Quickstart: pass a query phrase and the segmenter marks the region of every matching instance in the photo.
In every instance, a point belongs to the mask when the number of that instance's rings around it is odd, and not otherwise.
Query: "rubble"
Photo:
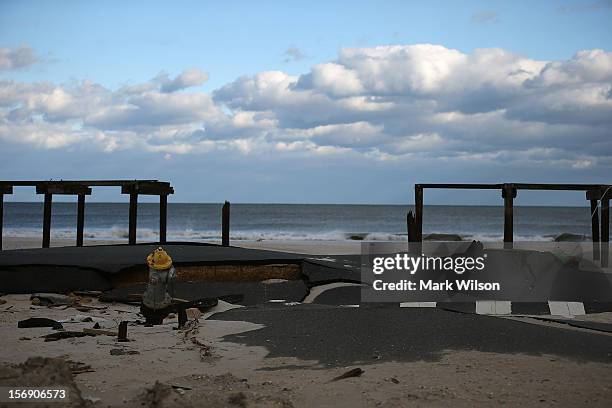
[[[27,318],[29,319],[22,320],[18,322],[18,328],[31,328],[50,327],[56,330],[60,330],[63,329],[63,325],[59,322],[51,319],[45,318]]]
[[[75,303],[74,301],[75,299],[69,296],[60,294],[48,293],[35,293],[30,296],[32,304],[42,306],[52,306],[71,305]]]

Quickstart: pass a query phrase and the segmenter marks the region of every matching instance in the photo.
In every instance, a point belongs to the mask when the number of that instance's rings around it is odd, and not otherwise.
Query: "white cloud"
[[[159,79],[161,83],[160,91],[165,92],[173,92],[184,89],[201,85],[208,80],[208,74],[205,72],[195,68],[191,69],[188,69],[184,71],[175,78],[171,80],[164,73]]]
[[[6,143],[31,145],[41,149],[80,148],[111,152],[136,149],[167,157],[203,154],[213,151],[232,151],[242,155],[269,154],[322,156],[353,155],[369,160],[392,161],[396,158],[453,159],[475,162],[490,162],[553,163],[571,170],[593,170],[610,165],[612,154],[612,53],[601,50],[583,50],[566,61],[542,61],[530,59],[501,49],[480,49],[465,53],[438,45],[419,44],[342,49],[336,60],[315,65],[303,75],[290,75],[281,71],[268,71],[241,77],[211,93],[196,90],[177,92],[183,89],[201,85],[208,76],[201,70],[187,70],[173,79],[161,74],[147,82],[111,90],[89,81],[68,85],[0,81],[0,138]]]

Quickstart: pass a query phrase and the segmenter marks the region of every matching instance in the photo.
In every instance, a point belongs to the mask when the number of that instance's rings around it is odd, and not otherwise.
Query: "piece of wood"
[[[565,184],[543,183],[515,183],[497,184],[475,183],[428,183],[419,185],[423,188],[436,189],[499,189],[504,187],[504,185],[511,184],[517,189],[534,190],[552,190],[585,191],[599,189],[606,189],[609,185],[583,184]]]
[[[165,244],[167,239],[167,202],[168,194],[162,194],[158,197],[160,197],[159,212],[160,210],[159,228],[159,241],[161,244]]]
[[[407,226],[408,242],[416,242],[417,235],[416,226],[416,221],[414,215],[412,211],[409,211],[407,215]]]
[[[513,199],[516,197],[517,191],[513,184],[504,184],[502,191],[502,196],[504,199],[504,243],[513,243]]]
[[[226,200],[222,209],[222,246],[229,246],[230,234],[230,203]]]
[[[76,242],[76,246],[79,247],[83,246],[84,228],[85,201],[85,194],[79,194],[77,204],[77,221]]]
[[[157,180],[140,180],[132,179],[134,180],[117,179],[115,180],[59,180],[55,181],[45,180],[0,180],[0,185],[5,184],[16,186],[27,186],[50,185],[69,185],[102,186],[113,186],[132,185],[140,183],[156,183],[162,185],[169,185],[169,182],[161,182]]]
[[[122,194],[131,194],[135,193],[143,195],[152,195],[173,194],[174,192],[173,188],[169,185],[157,183],[138,183],[131,185],[126,185],[122,186]]]
[[[120,342],[125,342],[129,341],[128,339],[127,328],[128,322],[126,321],[121,321],[118,328],[117,337],[117,341]]]
[[[43,227],[42,248],[49,248],[50,244],[51,225],[52,207],[52,194],[46,193],[44,196],[43,221]]]
[[[608,267],[609,255],[609,233],[610,215],[609,200],[610,194],[606,194],[602,197],[601,201],[601,267]]]
[[[129,210],[129,216],[128,237],[128,241],[130,245],[136,244],[137,220],[138,195],[139,193],[130,193]]]
[[[417,184],[415,186],[415,225],[416,233],[415,242],[422,242],[423,220],[423,189],[421,185]]]
[[[3,216],[4,198],[4,194],[0,193],[0,252],[2,249],[2,245],[3,245],[2,241],[3,233]]]
[[[70,184],[66,185],[56,184],[41,184],[36,186],[36,194],[44,194],[75,195],[79,194],[90,195],[93,189],[83,185],[74,185]]]
[[[114,337],[118,335],[116,331],[101,329],[85,328],[81,331],[89,335],[103,335],[112,336]]]
[[[338,381],[344,379],[357,377],[361,376],[364,372],[365,371],[360,368],[356,368],[345,372],[345,373],[334,378],[330,381],[333,382]]]
[[[600,260],[600,247],[599,222],[599,218],[598,199],[590,199],[590,209],[592,234],[593,250],[593,260]]]

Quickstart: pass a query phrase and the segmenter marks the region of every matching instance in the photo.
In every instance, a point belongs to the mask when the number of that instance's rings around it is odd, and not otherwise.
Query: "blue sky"
[[[414,182],[491,182],[512,181],[557,182],[610,182],[611,159],[612,31],[612,1],[553,1],[215,2],[62,2],[2,1],[0,12],[0,104],[1,178],[124,178],[141,177],[171,180],[177,189],[175,201],[320,202],[404,203],[412,201],[411,186]],[[441,193],[433,201],[476,202],[468,196]],[[583,204],[582,199],[563,195],[561,202]],[[549,201],[535,197],[524,200],[526,204]],[[21,192],[14,199],[34,198]],[[477,197],[495,204],[498,198]],[[573,139],[584,139],[579,147]],[[116,199],[104,193],[102,199]]]

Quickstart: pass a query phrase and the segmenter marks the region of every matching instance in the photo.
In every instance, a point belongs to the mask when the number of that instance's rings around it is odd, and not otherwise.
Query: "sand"
[[[338,255],[349,254],[359,254],[361,250],[361,241],[299,241],[301,240],[277,241],[266,240],[260,241],[231,241],[231,245],[239,247],[283,251],[297,253],[303,253],[315,255],[330,254]],[[14,249],[41,248],[41,238],[5,237],[3,239],[3,249],[7,250]],[[127,240],[84,240],[84,245],[127,244]],[[52,238],[51,243],[51,247],[75,246],[74,239]],[[219,240],[213,243],[219,244]],[[148,242],[146,241],[137,241],[140,242]]]
[[[141,319],[135,306],[99,303],[95,298],[84,304],[98,308],[83,312],[70,307],[46,307],[32,305],[27,295],[4,295],[0,299],[0,338],[4,339],[0,352],[0,384],[43,385],[44,378],[23,373],[19,365],[34,357],[56,358],[60,360],[34,360],[44,365],[36,372],[65,374],[64,360],[91,366],[91,371],[79,373],[64,381],[78,389],[73,406],[86,405],[100,407],[130,406],[189,407],[384,407],[427,406],[437,407],[508,406],[570,406],[607,407],[612,405],[612,364],[575,361],[551,355],[504,354],[448,350],[439,361],[389,362],[330,368],[319,363],[292,358],[269,358],[266,347],[238,344],[224,340],[224,336],[260,329],[262,325],[239,321],[205,320],[212,314],[232,306],[224,304],[188,323],[188,330],[176,330],[176,319],[167,319],[163,325],[151,328],[128,326],[129,342],[119,343],[114,336],[102,335],[45,342],[41,336],[55,332],[49,328],[17,329],[17,322],[30,317],[44,317],[59,320],[81,320],[85,314],[93,321],[63,323],[66,330],[90,329],[96,321],[104,329],[115,332],[120,321]],[[290,242],[269,241],[249,242],[240,241],[239,246],[318,254],[360,253],[360,241],[324,242],[320,241]],[[4,248],[39,247],[39,240],[5,239]],[[361,376],[332,382],[333,378],[357,367],[365,370]],[[591,319],[609,323],[612,319],[609,314],[591,315]],[[53,245],[73,245],[72,241],[54,240]],[[539,325],[550,324],[534,320]]]
[[[167,319],[163,325],[151,328],[128,326],[129,343],[119,343],[114,336],[103,335],[46,342],[40,337],[53,332],[50,328],[16,329],[17,321],[30,317],[47,317],[62,321],[80,315],[89,315],[107,330],[114,331],[121,320],[137,320],[138,307],[119,304],[103,304],[94,299],[87,305],[106,308],[83,313],[72,308],[32,306],[28,295],[6,295],[1,298],[7,303],[0,305],[0,333],[3,343],[0,353],[0,384],[14,364],[19,364],[34,356],[51,357],[90,365],[93,371],[75,375],[74,381],[85,401],[98,401],[94,406],[141,406],[142,401],[159,406],[205,406],[318,407],[488,406],[503,404],[510,406],[609,406],[612,401],[612,366],[608,364],[578,362],[547,355],[541,356],[484,353],[472,351],[448,351],[440,361],[432,362],[420,361],[408,363],[387,362],[361,365],[364,375],[335,382],[329,381],[355,366],[326,368],[315,361],[304,361],[293,358],[265,358],[268,352],[265,347],[252,347],[224,341],[222,336],[260,329],[260,325],[247,322],[202,320],[215,312],[225,310],[229,304],[221,304],[215,311],[188,323],[189,330],[174,330],[176,319]],[[65,330],[78,330],[93,326],[92,322],[64,323]]]

